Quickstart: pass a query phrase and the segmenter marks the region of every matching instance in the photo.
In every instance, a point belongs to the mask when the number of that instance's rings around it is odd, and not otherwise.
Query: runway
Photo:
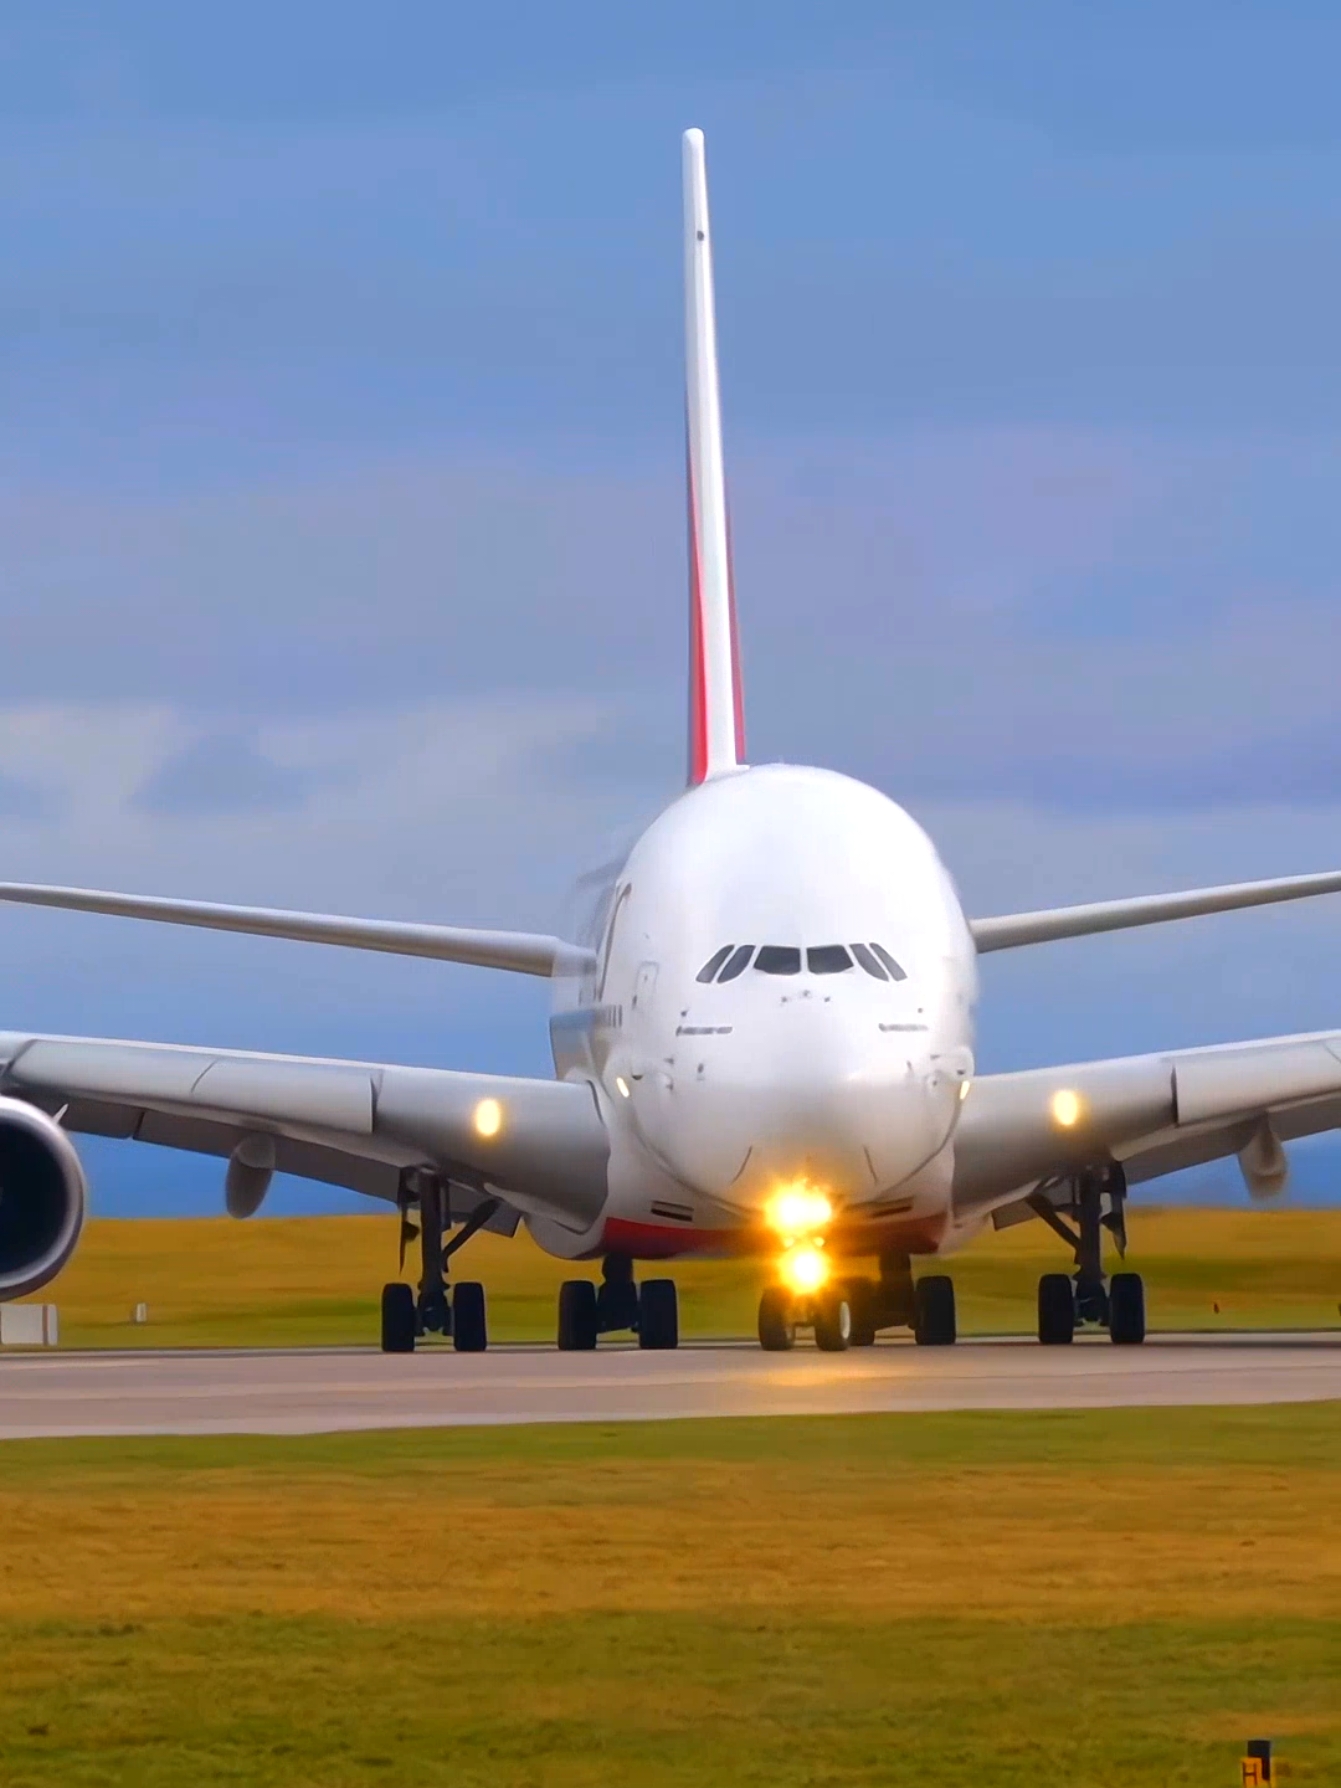
[[[588,1354],[560,1354],[551,1348],[499,1347],[483,1355],[460,1355],[439,1346],[402,1357],[361,1350],[111,1352],[0,1357],[0,1439],[149,1435],[290,1434],[405,1427],[904,1411],[1240,1404],[1341,1399],[1341,1333],[1318,1335],[1158,1338],[1137,1349],[1117,1349],[1101,1339],[1049,1350],[1027,1341],[974,1342],[939,1351],[899,1342],[833,1356],[806,1349],[774,1356],[745,1344],[694,1344],[666,1354],[613,1346]]]

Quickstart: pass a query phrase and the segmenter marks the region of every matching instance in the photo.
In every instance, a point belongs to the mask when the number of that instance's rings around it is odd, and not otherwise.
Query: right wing
[[[318,943],[509,970],[544,977],[559,971],[571,975],[592,964],[592,953],[552,936],[316,914],[36,884],[0,883],[0,901],[125,917],[253,935]]]
[[[429,1167],[445,1177],[466,1202],[497,1194],[514,1213],[547,1217],[579,1233],[590,1227],[605,1202],[608,1140],[592,1091],[586,1084],[137,1042],[0,1032],[0,1093],[46,1109],[68,1131],[133,1139],[225,1158],[256,1137],[270,1139],[275,1169],[396,1201],[406,1172]]]
[[[1341,871],[1314,874],[1072,906],[971,920],[968,925],[980,954],[993,951],[1289,901],[1341,891]]]
[[[1275,1192],[1285,1185],[1283,1142],[1341,1127],[1341,1032],[1291,1036],[981,1077],[971,1084],[955,1135],[955,1203],[962,1215],[982,1214],[1015,1204],[1083,1169],[1110,1161],[1121,1163],[1130,1184],[1237,1154],[1250,1189]]]

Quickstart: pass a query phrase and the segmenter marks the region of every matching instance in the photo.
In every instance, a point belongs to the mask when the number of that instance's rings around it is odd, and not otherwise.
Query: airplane
[[[489,1343],[484,1286],[450,1277],[456,1253],[479,1231],[529,1235],[578,1272],[558,1292],[557,1346],[578,1352],[625,1331],[647,1350],[679,1344],[677,1287],[663,1264],[686,1256],[758,1256],[770,1263],[757,1314],[761,1347],[784,1352],[807,1330],[824,1352],[869,1345],[885,1330],[906,1329],[925,1347],[953,1344],[958,1329],[952,1277],[912,1265],[949,1254],[986,1228],[1039,1219],[1058,1235],[1064,1266],[1038,1282],[1037,1339],[1064,1345],[1087,1326],[1126,1346],[1146,1337],[1141,1275],[1105,1269],[1105,1243],[1124,1253],[1128,1189],[1180,1168],[1235,1155],[1250,1193],[1268,1197],[1286,1184],[1288,1140],[1341,1126],[1341,1031],[1000,1073],[978,1073],[973,1037],[980,954],[1341,891],[1341,871],[970,920],[928,834],[883,792],[826,769],[746,762],[742,681],[728,532],[704,139],[696,129],[683,136],[690,617],[687,786],[599,884],[591,920],[577,939],[293,912],[35,884],[0,884],[4,901],[461,963],[553,981],[552,1080],[104,1039],[0,1032],[0,1299],[33,1294],[60,1273],[80,1238],[88,1190],[73,1134],[127,1138],[222,1158],[226,1209],[240,1218],[258,1211],[276,1170],[353,1189],[398,1209],[402,1249],[418,1238],[419,1279],[383,1288],[381,1349],[402,1354],[433,1333],[472,1353]],[[663,1263],[639,1283],[635,1263]]]

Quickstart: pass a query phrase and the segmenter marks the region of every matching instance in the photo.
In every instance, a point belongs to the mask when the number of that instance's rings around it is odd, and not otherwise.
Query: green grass
[[[547,1427],[318,1437],[14,1443],[0,1455],[0,1780],[9,1788],[250,1783],[345,1786],[386,1781],[551,1788],[910,1783],[980,1788],[1230,1787],[1246,1737],[1273,1735],[1297,1785],[1341,1781],[1341,1544],[1341,1406],[1253,1410],[1061,1412]]]
[[[72,1346],[321,1344],[370,1342],[377,1334],[377,1300],[382,1280],[396,1276],[396,1219],[387,1215],[345,1218],[92,1222],[71,1266],[44,1295],[60,1304],[63,1342]],[[1160,1328],[1335,1327],[1341,1293],[1341,1211],[1164,1211],[1138,1206],[1131,1214],[1130,1264],[1147,1275],[1151,1321]],[[990,1231],[946,1264],[957,1280],[961,1326],[966,1333],[1031,1330],[1038,1274],[1067,1266],[1063,1247],[1040,1223],[1029,1223],[998,1234]],[[575,1267],[549,1259],[522,1233],[512,1240],[479,1235],[458,1258],[459,1274],[483,1279],[489,1291],[491,1332],[499,1340],[553,1339],[557,1283],[572,1273],[594,1273],[590,1262]],[[670,1267],[681,1289],[683,1330],[692,1337],[752,1334],[766,1262],[678,1262]],[[150,1308],[148,1325],[133,1326],[129,1313],[140,1300]]]

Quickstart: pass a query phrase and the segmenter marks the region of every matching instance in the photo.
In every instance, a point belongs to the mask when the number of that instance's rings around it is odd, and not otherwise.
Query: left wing
[[[62,1130],[127,1138],[227,1158],[264,1140],[264,1157],[275,1169],[395,1201],[406,1172],[430,1167],[464,1193],[499,1195],[513,1211],[544,1216],[579,1232],[589,1227],[604,1203],[608,1149],[605,1129],[589,1085],[344,1061],[101,1039],[0,1033],[0,1094],[37,1106],[58,1118]]]
[[[0,901],[125,917],[276,938],[311,942],[509,970],[544,977],[556,972],[575,973],[592,962],[591,953],[552,936],[320,914],[37,884],[0,883]]]
[[[1022,1200],[1034,1190],[1088,1167],[1116,1161],[1131,1183],[1236,1154],[1251,1192],[1280,1191],[1287,1177],[1282,1142],[1341,1127],[1341,1032],[1328,1032],[982,1077],[972,1082],[955,1136],[955,1204],[961,1214],[982,1214]]]
[[[1110,901],[972,920],[969,927],[980,953],[1088,935],[1341,892],[1341,871],[1315,874]]]

